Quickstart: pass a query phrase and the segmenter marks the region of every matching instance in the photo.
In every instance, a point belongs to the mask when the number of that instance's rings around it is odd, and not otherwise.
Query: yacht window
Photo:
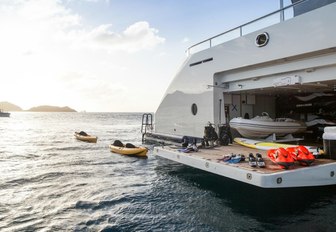
[[[209,62],[213,60],[212,56],[211,58],[205,59],[204,60],[193,63],[192,63],[189,65],[190,67],[204,63]]]
[[[268,33],[264,32],[265,33],[259,34],[256,38],[256,45],[259,47],[265,46],[268,42],[269,41],[269,37]]]
[[[190,67],[193,66],[197,65],[202,64],[202,61],[198,61],[200,62],[196,62],[189,65]]]
[[[197,106],[194,102],[191,107],[191,111],[193,115],[196,115],[197,113]]]

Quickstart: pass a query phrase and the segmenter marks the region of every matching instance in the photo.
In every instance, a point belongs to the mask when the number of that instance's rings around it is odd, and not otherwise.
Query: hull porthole
[[[196,115],[198,110],[197,106],[194,102],[191,107],[191,111],[193,115]]]
[[[255,42],[258,47],[262,47],[266,45],[267,45],[267,44],[269,40],[269,36],[267,32],[263,32],[265,33],[262,33],[258,35],[257,34],[256,40]]]
[[[280,177],[276,179],[277,184],[281,184],[282,182],[282,178]]]
[[[247,173],[246,177],[249,181],[250,180],[252,179],[252,174],[251,173]]]
[[[207,168],[209,168],[209,163],[207,161],[205,164],[206,169]]]

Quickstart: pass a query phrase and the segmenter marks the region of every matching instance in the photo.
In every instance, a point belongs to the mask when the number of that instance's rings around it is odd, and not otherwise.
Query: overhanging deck
[[[201,149],[197,152],[187,153],[180,152],[176,149],[167,146],[154,148],[153,153],[154,154],[167,159],[219,175],[263,188],[279,188],[302,187],[306,187],[332,185],[336,185],[336,161],[328,159],[316,159],[314,163],[308,167],[304,167],[297,164],[289,170],[282,170],[279,166],[272,163],[266,156],[266,152],[261,150],[251,149],[234,144],[229,146],[218,147],[210,149]],[[218,160],[225,155],[233,153],[236,154],[243,154],[247,157],[251,151],[254,155],[257,152],[263,155],[266,164],[266,168],[254,168],[249,166],[248,161],[244,161],[237,164],[231,164]]]

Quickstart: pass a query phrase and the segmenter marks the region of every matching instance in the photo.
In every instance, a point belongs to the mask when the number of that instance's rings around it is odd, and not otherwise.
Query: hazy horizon
[[[191,2],[174,0],[169,1],[139,0],[114,1],[108,0],[85,0],[81,1],[69,0],[12,0],[10,1],[0,1],[0,28],[2,32],[0,47],[0,58],[2,65],[0,72],[1,83],[0,100],[14,103],[25,109],[40,105],[68,106],[78,111],[105,112],[134,112],[152,112],[156,110],[168,86],[181,64],[186,58],[185,49],[200,41],[264,15],[279,8],[279,0],[241,0],[233,1],[225,0],[195,1]]]

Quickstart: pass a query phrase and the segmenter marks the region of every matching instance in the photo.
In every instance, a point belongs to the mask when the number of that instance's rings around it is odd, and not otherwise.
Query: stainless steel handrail
[[[280,17],[279,22],[282,21],[289,20],[284,18],[284,11],[286,10],[309,0],[301,0],[285,7],[280,8],[280,9],[270,13],[258,18],[253,20],[234,28],[224,32],[216,35],[207,39],[197,43],[187,48],[187,50],[186,51],[189,56],[191,53],[191,49],[196,47],[207,42],[209,42],[209,48],[212,47],[212,40],[239,29],[239,34],[241,35],[235,38],[237,38],[243,36],[243,28],[256,22],[274,15],[278,13],[280,13]]]

